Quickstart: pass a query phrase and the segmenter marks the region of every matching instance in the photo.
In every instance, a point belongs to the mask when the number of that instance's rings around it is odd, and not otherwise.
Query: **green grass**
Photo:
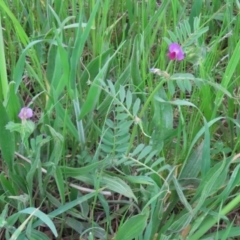
[[[200,0],[186,1],[132,1],[102,0],[78,1],[74,0],[60,1],[3,1],[0,4],[0,156],[1,163],[0,184],[0,239],[89,239],[142,240],[185,239],[189,240],[208,239],[233,239],[240,236],[240,229],[235,218],[240,204],[239,196],[240,168],[239,162],[240,141],[239,76],[240,48],[239,1],[204,1]],[[177,41],[182,47],[186,58],[182,61],[170,61],[167,55],[169,45]],[[17,116],[23,106],[33,108],[34,118],[23,121]]]

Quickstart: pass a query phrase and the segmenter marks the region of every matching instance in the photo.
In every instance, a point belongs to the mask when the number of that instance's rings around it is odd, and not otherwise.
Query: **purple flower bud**
[[[176,43],[171,43],[169,46],[169,53],[167,54],[170,59],[171,60],[175,60],[175,59],[179,61],[183,60],[184,58],[184,53],[180,45]]]
[[[18,115],[18,116],[21,120],[25,120],[31,118],[33,115],[33,111],[32,109],[27,107],[23,107]]]

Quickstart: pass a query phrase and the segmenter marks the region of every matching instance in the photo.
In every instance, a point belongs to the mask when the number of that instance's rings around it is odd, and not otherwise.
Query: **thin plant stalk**
[[[7,78],[6,63],[5,58],[4,45],[3,34],[2,30],[1,17],[0,18],[0,58],[1,68],[0,73],[1,79],[0,77],[1,82],[1,86],[2,94],[1,92],[0,97],[3,97],[4,102],[5,101],[7,97],[8,89],[8,82]]]

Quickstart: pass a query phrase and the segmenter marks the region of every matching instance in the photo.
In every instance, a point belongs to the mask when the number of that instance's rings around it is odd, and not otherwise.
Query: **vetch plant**
[[[23,107],[20,111],[18,115],[18,117],[23,121],[20,123],[9,122],[6,126],[7,129],[11,131],[15,131],[20,133],[23,145],[25,148],[25,149],[29,150],[28,143],[28,139],[29,137],[33,132],[35,128],[35,127],[34,123],[30,120],[27,120],[33,117],[33,111],[31,108],[27,107]]]
[[[40,2],[23,0],[18,5],[16,1],[0,1],[0,7],[2,12],[0,36],[0,60],[1,64],[0,83],[0,146],[1,172],[0,177],[1,207],[0,220],[2,239],[51,239],[55,238],[108,239],[123,240],[176,239],[194,240],[201,239],[231,239],[240,236],[240,227],[235,217],[239,204],[240,159],[232,160],[232,155],[239,156],[240,138],[240,109],[237,97],[240,54],[239,28],[233,1],[221,5],[218,1],[211,1],[213,7],[208,9],[206,1],[194,0],[190,3],[180,4],[176,1],[161,1],[161,5],[148,1],[127,1],[89,1],[89,5],[81,1],[60,1],[39,11],[32,11],[32,6]],[[35,125],[33,105],[44,114]],[[20,12],[28,12],[29,18],[21,18]],[[227,39],[229,31],[234,34]],[[237,94],[232,96],[228,91]]]
[[[19,118],[23,121],[25,120],[33,117],[33,111],[32,109],[27,107],[23,107],[18,115]]]
[[[183,60],[185,56],[184,57],[184,53],[181,47],[178,43],[171,43],[169,46],[169,51],[167,55],[170,59],[171,60],[175,60],[175,59],[179,61]]]

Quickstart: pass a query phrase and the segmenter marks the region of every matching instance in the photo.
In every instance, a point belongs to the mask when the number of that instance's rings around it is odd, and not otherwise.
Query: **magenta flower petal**
[[[184,53],[180,45],[176,43],[171,43],[169,46],[169,50],[168,54],[167,54],[170,59],[171,60],[175,60],[175,59],[179,61],[183,60],[185,56],[184,57]]]
[[[170,59],[171,60],[175,60],[176,58],[176,53],[174,52],[170,52],[169,51],[168,56]]]
[[[33,111],[32,109],[27,107],[23,107],[18,115],[18,116],[21,120],[25,120],[31,118],[33,115]]]

